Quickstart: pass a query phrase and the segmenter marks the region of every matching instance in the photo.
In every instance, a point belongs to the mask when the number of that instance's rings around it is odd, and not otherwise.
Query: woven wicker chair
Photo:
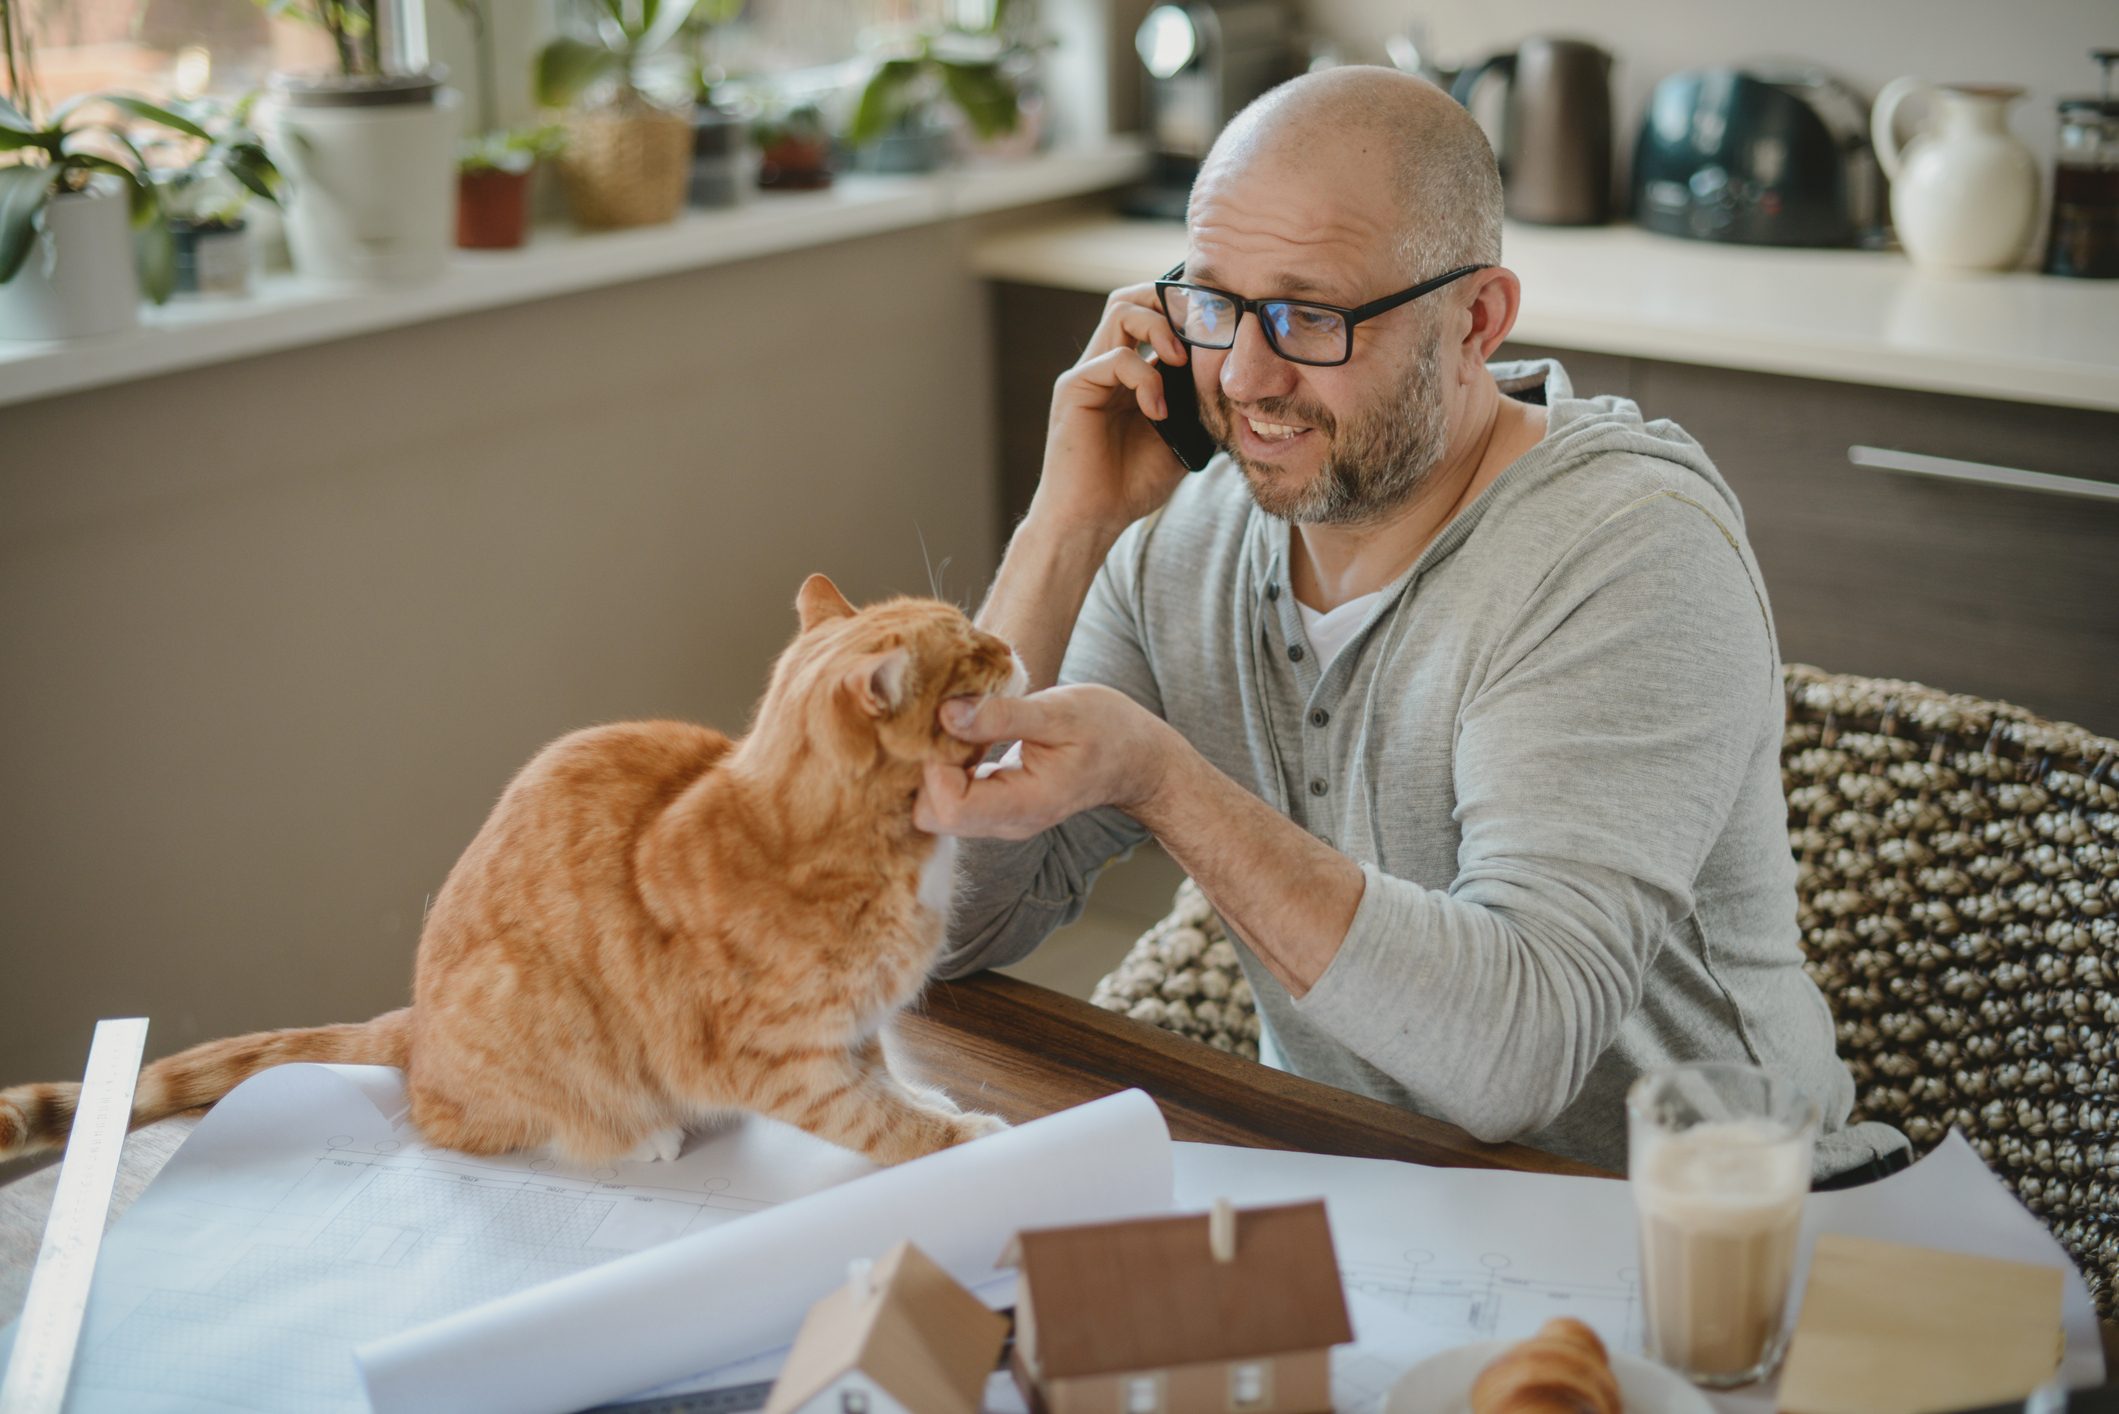
[[[2105,1317],[2119,1312],[2119,1050],[2114,1040],[2119,1001],[2109,987],[2119,968],[2119,742],[1997,703],[1903,682],[1834,675],[1791,664],[1782,761],[1808,971],[1829,1002],[1858,1094],[1853,1118],[1895,1124],[1923,1154],[1955,1125],[2075,1256]],[[1260,1026],[1232,944],[1199,890],[1187,879],[1172,909],[1095,989],[1096,1004],[1254,1058]]]

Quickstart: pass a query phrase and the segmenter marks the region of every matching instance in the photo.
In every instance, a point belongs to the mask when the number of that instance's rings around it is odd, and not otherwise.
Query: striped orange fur
[[[915,829],[912,804],[927,760],[965,764],[975,751],[940,730],[936,713],[944,698],[1020,690],[1023,678],[1008,647],[940,601],[897,598],[857,612],[824,576],[813,575],[797,599],[802,628],[777,663],[748,735],[737,742],[702,726],[664,720],[581,730],[546,747],[515,778],[446,880],[427,916],[416,961],[412,1005],[365,1023],[262,1033],[206,1043],[145,1067],[134,1104],[134,1125],[214,1101],[260,1069],[297,1060],[404,1066],[415,1121],[429,1141],[476,1154],[544,1146],[582,1162],[674,1155],[682,1131],[721,1111],[765,1113],[891,1164],[1002,1128],[995,1117],[962,1112],[941,1093],[907,1085],[890,1071],[879,1039],[890,1018],[915,997],[942,942],[952,844]],[[64,1143],[78,1086],[40,1083],[0,1091],[0,1158]]]

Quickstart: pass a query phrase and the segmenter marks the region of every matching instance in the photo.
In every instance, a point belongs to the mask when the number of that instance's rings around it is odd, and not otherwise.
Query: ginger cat
[[[216,1100],[260,1069],[299,1060],[403,1066],[415,1122],[429,1141],[478,1155],[543,1146],[583,1163],[675,1156],[685,1128],[721,1110],[767,1114],[890,1165],[1007,1127],[894,1077],[882,1055],[881,1028],[919,992],[943,939],[955,842],[917,831],[912,812],[925,760],[966,764],[979,752],[942,732],[936,714],[945,697],[1022,692],[1026,679],[1009,647],[942,602],[901,597],[856,612],[826,576],[811,575],[796,600],[802,628],[777,662],[749,734],[737,742],[702,726],[661,720],[579,730],[542,750],[511,783],[433,901],[417,951],[412,1005],[360,1024],[268,1032],[202,1044],[143,1069],[132,1116],[134,1126]],[[0,1091],[0,1159],[65,1141],[79,1086],[41,1083]]]

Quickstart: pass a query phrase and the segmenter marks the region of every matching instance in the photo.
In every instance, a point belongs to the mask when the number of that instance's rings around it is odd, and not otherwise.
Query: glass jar
[[[2104,68],[2104,96],[2061,99],[2058,106],[2059,128],[2050,234],[2044,268],[2047,274],[2094,278],[2119,278],[2119,100],[2112,95],[2113,65],[2119,61],[2119,50],[2101,50],[2092,55]]]

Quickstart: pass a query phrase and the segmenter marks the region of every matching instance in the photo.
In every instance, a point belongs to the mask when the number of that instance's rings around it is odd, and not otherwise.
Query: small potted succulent
[[[141,291],[160,304],[173,287],[173,251],[158,192],[126,119],[183,127],[185,120],[143,100],[124,95],[88,95],[49,109],[39,100],[25,18],[12,0],[0,0],[0,66],[4,66],[8,97],[0,100],[0,148],[13,158],[0,169],[0,338],[27,340],[63,339],[118,332],[135,326]]]
[[[530,186],[537,164],[557,158],[565,148],[566,134],[562,127],[548,123],[503,130],[498,121],[498,81],[493,45],[483,0],[458,0],[458,8],[470,26],[479,73],[479,135],[465,140],[459,147],[456,245],[468,249],[513,249],[526,242],[530,224]]]
[[[759,186],[773,190],[819,190],[832,185],[832,141],[820,111],[812,104],[802,104],[761,117],[753,128],[753,138],[760,151]]]
[[[568,150],[559,165],[576,220],[587,228],[613,228],[662,223],[674,219],[686,202],[693,141],[689,99],[674,107],[647,97],[650,68],[689,20],[696,0],[580,0],[590,20],[589,39],[566,35],[553,39],[539,54],[536,76],[537,98],[548,108],[567,109]]]
[[[916,30],[888,48],[862,90],[845,136],[863,170],[882,172],[925,172],[941,166],[947,155],[952,131],[943,104],[953,106],[976,139],[989,142],[1015,132],[1020,122],[1023,95],[1018,72],[1027,47],[1008,35],[1008,0],[996,0],[988,23],[976,29],[951,26]]]
[[[567,145],[567,129],[557,124],[543,124],[502,131],[491,131],[462,143],[459,156],[456,244],[463,249],[510,249],[520,247],[527,239],[530,223],[530,184],[537,165],[561,157]]]
[[[395,285],[432,278],[444,270],[451,245],[460,98],[437,71],[403,72],[389,24],[401,11],[391,0],[255,0],[268,13],[304,19],[327,33],[337,62],[335,69],[319,73],[276,73],[258,116],[289,187],[285,226],[290,252],[297,271],[332,282]]]
[[[240,295],[249,291],[257,256],[244,212],[253,197],[277,206],[280,177],[259,136],[247,125],[255,94],[226,105],[203,100],[172,109],[176,116],[191,124],[171,145],[187,149],[186,159],[174,167],[157,163],[154,172],[173,246],[175,293],[186,295]]]

